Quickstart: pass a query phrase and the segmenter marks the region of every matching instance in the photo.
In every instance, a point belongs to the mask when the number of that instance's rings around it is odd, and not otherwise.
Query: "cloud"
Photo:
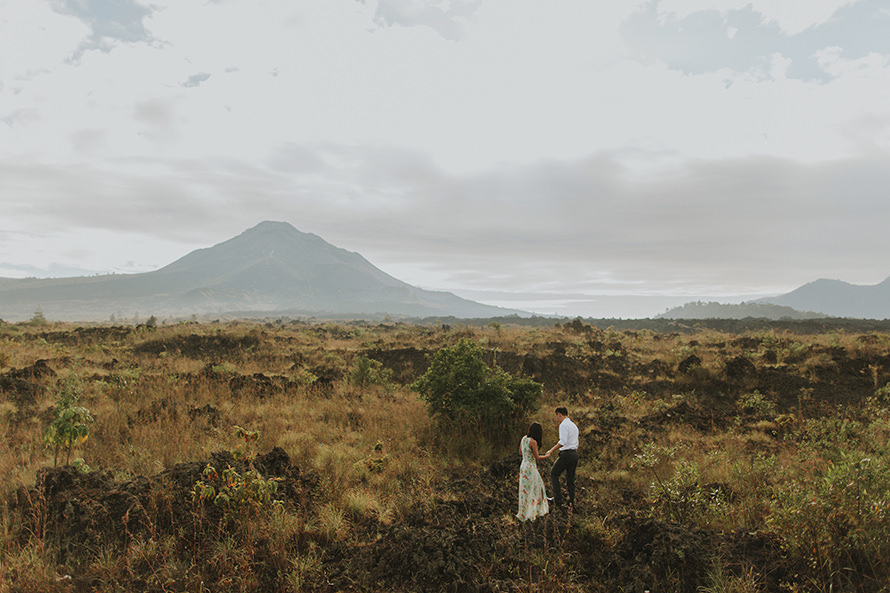
[[[78,131],[71,135],[71,145],[73,150],[79,154],[91,153],[102,147],[105,143],[108,135],[105,130],[95,129],[84,129]]]
[[[774,78],[772,67],[775,55],[791,61],[783,71],[788,78],[825,82],[841,76],[843,70],[832,66],[837,60],[825,59],[825,51],[848,62],[876,55],[890,56],[890,18],[884,0],[863,0],[838,8],[830,19],[793,34],[786,33],[776,21],[770,20],[750,4],[744,8],[727,10],[699,10],[682,16],[661,10],[659,0],[651,0],[623,23],[621,29],[625,42],[637,59],[662,61],[670,67],[688,74],[701,74],[727,70],[763,78]]]
[[[794,278],[802,283],[817,277],[863,274],[876,269],[887,272],[881,255],[890,245],[880,222],[890,216],[890,204],[883,204],[880,189],[890,182],[885,155],[808,166],[791,160],[765,157],[687,161],[642,182],[627,174],[618,154],[604,153],[582,160],[494,170],[483,174],[459,177],[444,174],[425,161],[408,154],[377,154],[341,177],[356,188],[353,206],[334,220],[311,207],[323,237],[347,242],[348,247],[402,265],[421,266],[438,278],[439,287],[457,284],[485,288],[495,284],[511,290],[548,289],[573,286],[579,290],[692,290],[707,294],[739,282],[763,293]]]
[[[212,76],[207,73],[202,72],[189,76],[186,81],[180,85],[187,88],[192,88],[198,86],[207,80]]]
[[[10,128],[13,128],[37,117],[35,109],[21,108],[22,109],[17,109],[3,116],[0,116],[0,122],[1,122]]]
[[[168,142],[176,139],[175,118],[175,109],[173,101],[160,99],[150,99],[136,103],[133,110],[133,117],[135,121],[143,126],[140,135],[155,142]]]
[[[376,0],[375,21],[378,25],[389,27],[398,25],[406,27],[423,26],[431,28],[444,38],[450,40],[456,40],[463,37],[463,27],[481,5],[481,0],[443,0],[442,2],[432,3],[425,0]],[[356,0],[364,4],[367,0]]]
[[[152,10],[134,0],[51,0],[51,6],[59,13],[75,17],[89,26],[91,33],[79,46],[72,57],[72,61],[78,61],[84,52],[91,50],[110,51],[117,42],[129,43],[148,42],[152,40],[143,23],[144,19],[151,14]]]
[[[336,245],[360,253],[389,273],[410,283],[432,288],[477,290],[688,294],[778,293],[823,276],[865,283],[881,281],[889,272],[884,256],[890,247],[885,225],[890,209],[881,189],[890,185],[886,152],[858,158],[811,164],[770,157],[683,161],[644,180],[628,174],[620,153],[605,152],[572,162],[546,162],[461,176],[445,173],[424,156],[410,151],[291,145],[263,165],[232,161],[145,161],[127,173],[80,167],[11,166],[0,167],[2,207],[13,219],[58,232],[79,227],[148,236],[180,247],[177,255],[227,239],[262,220],[285,220]],[[121,261],[140,260],[136,255],[120,253]]]

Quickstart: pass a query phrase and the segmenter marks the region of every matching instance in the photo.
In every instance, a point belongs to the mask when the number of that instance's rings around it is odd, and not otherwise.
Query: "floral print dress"
[[[519,511],[516,516],[522,521],[535,519],[548,513],[549,507],[546,495],[545,485],[537,468],[536,461],[530,446],[531,437],[525,435],[520,444],[520,451],[522,455],[522,460],[519,477]]]

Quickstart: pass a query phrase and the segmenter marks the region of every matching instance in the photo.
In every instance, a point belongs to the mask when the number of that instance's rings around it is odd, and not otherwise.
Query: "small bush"
[[[537,409],[542,386],[534,381],[516,378],[501,369],[489,367],[483,360],[483,348],[469,339],[463,338],[454,346],[442,348],[435,354],[427,371],[413,386],[428,404],[430,416],[461,426],[480,426],[499,431],[512,425],[513,421],[523,417]]]
[[[742,395],[739,400],[739,406],[743,412],[754,415],[758,417],[768,417],[775,413],[775,403],[770,400],[757,390]]]
[[[74,381],[69,381],[63,388],[56,402],[53,420],[44,433],[44,441],[53,448],[53,463],[56,467],[60,450],[64,451],[66,456],[66,464],[68,464],[72,449],[82,444],[89,438],[90,426],[95,420],[87,408],[76,405],[79,397]]]
[[[349,376],[351,384],[358,389],[366,389],[373,385],[385,385],[390,381],[393,373],[391,369],[384,368],[381,362],[371,359],[366,356],[362,355],[355,360],[354,364]]]
[[[837,585],[837,590],[853,590],[857,584],[849,580],[876,578],[887,574],[890,555],[890,471],[884,459],[863,458],[845,453],[840,460],[814,475],[798,474],[778,483],[774,497],[776,507],[766,523],[783,537],[790,552],[804,560],[815,570],[821,583]]]

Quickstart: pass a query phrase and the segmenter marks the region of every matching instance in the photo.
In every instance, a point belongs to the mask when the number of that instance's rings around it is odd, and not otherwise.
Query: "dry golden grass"
[[[87,442],[72,452],[96,472],[108,470],[120,479],[154,475],[177,464],[207,459],[211,453],[239,447],[233,426],[259,431],[255,453],[281,446],[298,468],[317,479],[309,516],[276,506],[239,533],[215,533],[206,540],[207,569],[186,558],[171,534],[133,539],[123,550],[100,546],[85,553],[78,566],[59,566],[57,552],[37,533],[23,538],[20,520],[4,501],[0,512],[0,591],[50,591],[76,587],[65,574],[86,571],[100,590],[112,591],[142,574],[146,587],[164,588],[168,582],[190,591],[212,572],[219,590],[259,590],[258,557],[281,575],[281,590],[298,591],[318,586],[327,544],[370,545],[377,536],[367,525],[382,529],[407,522],[418,509],[453,501],[457,494],[441,489],[453,476],[483,473],[488,464],[517,454],[519,438],[530,421],[542,422],[546,444],[558,438],[554,407],[566,404],[583,429],[579,485],[589,506],[573,523],[586,554],[604,554],[626,535],[614,518],[634,513],[674,522],[680,503],[689,505],[688,522],[720,532],[737,529],[768,530],[778,512],[779,476],[801,484],[818,483],[837,462],[825,449],[828,438],[807,420],[830,413],[812,398],[821,374],[841,368],[832,348],[869,361],[861,373],[873,392],[838,415],[867,419],[868,440],[884,440],[890,432],[886,402],[874,394],[890,380],[890,370],[881,362],[890,350],[890,337],[884,334],[858,336],[835,332],[805,337],[774,330],[735,336],[708,330],[674,336],[593,328],[493,326],[425,327],[397,323],[367,324],[228,323],[171,325],[130,331],[114,338],[62,339],[71,326],[3,326],[0,330],[0,374],[47,360],[56,374],[36,379],[36,400],[28,407],[7,396],[0,401],[0,472],[7,477],[2,498],[6,502],[17,488],[33,486],[38,470],[52,464],[52,453],[41,440],[59,389],[67,381],[76,381],[81,402],[96,417]],[[439,426],[428,417],[426,406],[406,382],[415,368],[382,384],[359,389],[348,379],[358,357],[371,351],[407,348],[430,352],[470,336],[492,353],[529,353],[580,362],[578,375],[591,378],[587,390],[548,389],[539,408],[517,428],[515,441],[506,444],[459,427]],[[758,369],[778,369],[803,378],[804,386],[793,408],[781,407],[776,393],[767,391],[754,398],[757,376],[727,380],[726,361],[743,355]],[[572,566],[573,557],[543,554],[538,548],[524,565],[529,590],[572,590],[578,583],[555,572]],[[762,583],[753,569],[731,572],[716,562],[702,590],[759,591]],[[725,424],[713,426],[668,416],[675,408],[704,412],[722,405]],[[663,456],[647,471],[635,461],[647,443],[656,446]],[[702,362],[688,372],[678,373],[677,366],[694,353]],[[880,458],[882,452],[851,445],[850,454]],[[153,341],[172,345],[157,355],[143,347]],[[602,389],[598,380],[617,381],[617,386]],[[719,500],[704,491],[705,486],[721,494]],[[788,514],[783,525],[796,528]]]

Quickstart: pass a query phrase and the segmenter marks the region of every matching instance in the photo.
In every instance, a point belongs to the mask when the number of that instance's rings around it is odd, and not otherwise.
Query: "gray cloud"
[[[105,143],[108,133],[106,130],[96,129],[84,129],[76,132],[70,137],[72,149],[79,154],[89,153],[101,147]]]
[[[212,76],[207,73],[202,72],[189,76],[188,79],[180,85],[187,88],[192,88],[198,86],[207,80]]]
[[[116,42],[132,43],[141,42],[150,42],[152,38],[145,28],[142,20],[154,11],[134,0],[51,0],[51,6],[59,13],[75,17],[87,24],[91,30],[90,36],[82,42],[71,59],[78,61],[85,51],[91,50],[110,51]]]
[[[136,121],[143,125],[140,135],[157,142],[168,142],[176,138],[175,121],[175,109],[173,101],[158,99],[149,99],[135,104],[133,112],[133,116]]]
[[[823,52],[832,48],[840,48],[839,57],[850,60],[866,57],[872,52],[890,56],[890,17],[885,0],[860,0],[838,9],[830,20],[792,35],[785,34],[775,22],[770,22],[750,5],[743,9],[724,11],[709,10],[694,12],[681,19],[659,11],[659,0],[651,0],[620,26],[626,44],[637,58],[645,60],[659,59],[672,68],[691,75],[728,69],[769,79],[773,56],[778,54],[791,61],[785,76],[807,80],[827,81],[837,77],[819,60]]]
[[[481,0],[445,0],[436,4],[414,0],[377,0],[377,5],[375,13],[375,21],[382,26],[425,26],[434,30],[445,39],[456,40],[463,37],[463,24],[472,17],[481,4]],[[356,0],[363,3],[367,0]]]
[[[1,122],[10,128],[13,128],[36,116],[36,110],[32,108],[21,108],[13,111],[4,116],[0,116],[0,122]]]
[[[606,153],[570,163],[547,162],[461,177],[446,174],[421,155],[406,151],[289,146],[262,166],[230,161],[146,162],[154,174],[127,174],[97,170],[4,164],[0,169],[1,208],[16,220],[61,229],[80,226],[146,234],[183,244],[182,253],[226,239],[263,220],[285,220],[338,246],[360,253],[385,270],[398,270],[400,279],[437,288],[520,291],[603,292],[650,292],[697,294],[765,293],[791,289],[819,277],[881,280],[890,273],[885,256],[890,247],[885,221],[890,219],[890,205],[881,189],[890,186],[889,154],[809,165],[771,157],[753,157],[723,161],[697,160],[645,181],[635,180],[616,154]]]

